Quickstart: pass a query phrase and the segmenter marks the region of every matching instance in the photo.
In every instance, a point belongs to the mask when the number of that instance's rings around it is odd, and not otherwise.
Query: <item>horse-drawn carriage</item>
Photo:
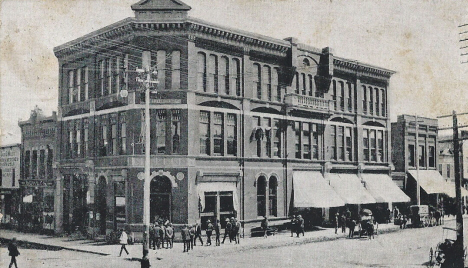
[[[375,223],[372,211],[368,209],[362,209],[359,216],[360,216],[359,227],[359,237],[366,236],[370,238],[377,234],[378,225],[376,224]]]
[[[429,257],[429,266],[431,267],[435,265],[439,265],[442,267],[454,267],[456,255],[455,255],[456,235],[457,230],[452,228],[447,227],[443,227],[443,231],[442,238],[443,242],[438,243],[434,251],[432,247],[430,248]],[[467,251],[467,247],[464,247],[463,251],[463,255],[462,257],[464,261],[466,259]]]
[[[431,213],[428,205],[412,205],[411,207],[410,205],[411,219],[412,227],[425,227],[432,226],[436,225],[436,220]]]

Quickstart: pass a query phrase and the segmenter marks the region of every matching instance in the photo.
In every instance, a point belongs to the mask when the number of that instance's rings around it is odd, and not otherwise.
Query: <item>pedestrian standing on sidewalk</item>
[[[261,227],[263,231],[264,235],[264,238],[267,238],[268,236],[267,231],[268,233],[268,227],[269,223],[267,218],[265,215],[264,218],[261,223]]]
[[[335,215],[335,234],[337,234],[338,226],[339,228],[340,218],[338,211]]]
[[[189,225],[185,225],[181,231],[181,234],[183,242],[184,248],[183,252],[188,252],[190,250],[191,246],[191,240],[190,236]]]
[[[155,236],[154,240],[156,244],[156,247],[159,251],[161,244],[161,228],[159,224],[159,223],[156,222],[155,224],[154,231]]]
[[[197,238],[198,238],[202,246],[203,246],[203,241],[201,237],[202,232],[200,224],[197,222],[195,226],[195,233],[194,242],[194,246],[196,246],[196,242]]]
[[[150,225],[149,232],[149,248],[155,250],[156,248],[156,241],[155,228],[154,223]]]
[[[232,239],[231,233],[232,225],[230,221],[229,222],[229,218],[226,218],[226,224],[225,228],[224,237],[222,243],[224,244],[226,237],[227,236],[229,237],[230,241],[231,242],[232,242],[231,237]]]
[[[217,219],[214,225],[214,228],[216,236],[216,242],[215,240],[216,246],[220,246],[220,228],[221,228],[219,219]]]
[[[161,231],[160,229],[160,238],[162,246],[162,248],[165,248],[165,245],[164,247],[166,240],[166,230],[165,226],[162,221],[160,224]]]
[[[210,220],[207,220],[207,227],[206,229],[207,241],[206,245],[209,246],[211,246],[211,239],[212,233],[214,228],[213,225]]]
[[[292,215],[292,218],[290,223],[291,225],[291,237],[293,237],[295,232],[296,232],[296,230],[297,220],[295,215]]]
[[[302,236],[305,236],[304,227],[305,227],[304,224],[304,220],[301,215],[298,215],[297,226],[297,228],[296,233],[298,238],[301,233],[304,235]]]
[[[174,230],[173,231],[172,225],[169,221],[167,224],[166,231],[166,236],[167,248],[171,248],[172,250],[173,246]]]
[[[351,220],[350,218],[349,222],[348,227],[349,225],[349,233],[348,237],[351,238],[353,238],[356,224],[356,221],[355,220]]]
[[[193,249],[195,242],[195,236],[196,230],[195,225],[191,225],[189,230],[190,240],[191,241],[190,243],[190,247],[193,251]]]
[[[349,221],[352,219],[347,219],[345,214],[344,214],[342,215],[341,215],[340,219],[341,225],[341,229],[342,233],[346,233],[346,226],[347,221]]]
[[[9,256],[11,256],[11,260],[9,266],[9,268],[11,268],[14,263],[15,267],[15,268],[19,267],[17,266],[16,257],[20,255],[20,254],[17,247],[16,242],[16,238],[14,238],[9,242],[8,246]]]
[[[126,246],[128,243],[128,236],[125,230],[121,229],[121,233],[120,238],[119,237],[121,247],[119,257],[120,257],[124,249],[128,256],[129,254],[129,253],[127,249],[126,250]]]
[[[239,221],[236,217],[234,220],[235,224],[233,227],[234,232],[234,236],[236,240],[236,244],[240,244],[240,238],[241,228],[241,224],[240,219]]]

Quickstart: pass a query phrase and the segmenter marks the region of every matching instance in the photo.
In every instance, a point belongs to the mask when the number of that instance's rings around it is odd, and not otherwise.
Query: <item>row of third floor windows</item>
[[[141,68],[141,57],[129,54],[123,54],[105,58],[99,58],[96,68],[85,66],[68,70],[67,75],[67,91],[68,103],[85,101],[94,96],[97,97],[109,95],[117,93],[122,89],[128,89],[128,82],[136,78],[135,68]],[[169,88],[176,90],[180,89],[181,73],[181,56],[180,51],[174,50],[169,53],[164,50],[159,50],[151,54],[151,67],[158,71],[157,78],[159,82],[157,86],[157,90],[163,90]],[[96,76],[95,93],[91,97],[90,86],[90,75]]]

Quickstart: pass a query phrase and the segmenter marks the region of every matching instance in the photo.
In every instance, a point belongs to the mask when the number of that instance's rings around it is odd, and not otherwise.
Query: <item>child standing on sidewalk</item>
[[[13,238],[9,244],[8,245],[9,256],[11,256],[11,261],[9,265],[9,268],[11,268],[13,264],[14,264],[16,268],[17,268],[16,256],[20,255],[20,254],[17,247],[16,242],[16,238]]]

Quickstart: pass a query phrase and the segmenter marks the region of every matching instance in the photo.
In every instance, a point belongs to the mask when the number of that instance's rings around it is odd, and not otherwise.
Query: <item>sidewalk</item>
[[[189,254],[194,253],[201,257],[209,255],[226,254],[233,252],[238,252],[259,249],[273,248],[334,240],[339,239],[346,239],[347,234],[342,234],[340,228],[337,235],[334,232],[334,228],[320,228],[319,230],[306,232],[305,236],[295,237],[291,237],[289,230],[279,232],[275,236],[263,237],[249,237],[241,238],[240,244],[230,243],[228,240],[220,246],[201,246],[199,244]],[[15,237],[19,243],[27,243],[37,247],[52,250],[69,250],[94,254],[118,256],[120,245],[109,245],[98,242],[87,240],[74,240],[69,237],[59,237],[27,233],[21,233],[10,230],[0,230],[0,240],[5,242]],[[150,250],[150,257],[156,259],[156,255],[163,258],[176,256],[182,254],[183,248],[183,243],[174,243],[174,248],[170,250],[164,249],[157,250],[157,254],[153,254],[156,251]],[[142,248],[141,244],[127,246],[130,254],[127,258],[137,259],[141,257]],[[378,227],[378,235],[385,233],[398,231],[400,227],[391,223],[389,224],[380,224]],[[203,237],[204,242],[206,243],[206,237]]]

